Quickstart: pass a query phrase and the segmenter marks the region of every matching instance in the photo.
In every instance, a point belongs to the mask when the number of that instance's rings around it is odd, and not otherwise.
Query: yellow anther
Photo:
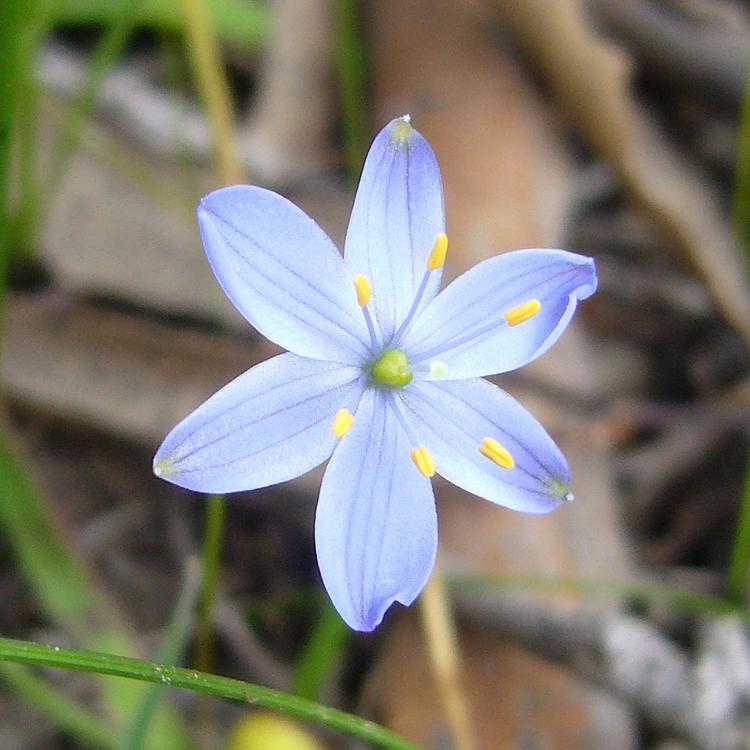
[[[370,284],[368,280],[364,276],[357,274],[354,278],[354,284],[358,303],[362,308],[368,305],[372,292]]]
[[[412,450],[410,454],[412,460],[418,469],[426,478],[430,478],[435,474],[435,470],[432,457],[425,447],[419,447]]]
[[[531,299],[505,312],[503,317],[509,326],[516,326],[526,321],[538,313],[541,308],[541,302],[537,299]]]
[[[508,450],[497,441],[488,437],[484,439],[479,448],[479,452],[484,456],[492,461],[499,466],[506,469],[510,469],[515,466],[515,462]]]
[[[350,411],[345,408],[337,410],[332,427],[332,433],[337,438],[341,438],[349,431],[353,424],[354,418]]]
[[[448,241],[447,235],[443,233],[439,233],[427,261],[427,271],[433,271],[439,269],[444,265],[447,251]]]

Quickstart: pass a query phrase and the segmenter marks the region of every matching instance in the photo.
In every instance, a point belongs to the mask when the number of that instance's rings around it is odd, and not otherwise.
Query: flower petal
[[[440,379],[459,379],[504,372],[517,368],[541,355],[557,340],[573,314],[578,301],[591,295],[596,290],[596,277],[593,259],[561,250],[521,250],[500,255],[481,262],[458,278],[437,296],[417,319],[401,345],[412,363],[440,362]],[[518,325],[507,325],[503,314],[530,300],[537,300],[542,304],[539,312]]]
[[[371,282],[373,293],[371,305],[386,343],[409,311],[425,272],[427,259],[439,234],[444,232],[444,213],[441,177],[435,156],[426,140],[411,125],[407,116],[391,121],[376,137],[368,153],[355,199],[345,243],[345,257],[347,265],[353,272],[364,275]],[[439,288],[441,269],[431,273],[421,305],[433,298]]]
[[[221,493],[254,489],[297,477],[321,463],[332,453],[336,442],[331,430],[336,411],[341,408],[355,409],[364,388],[359,367],[312,360],[287,353],[270,359],[252,368],[228,384],[187,417],[169,433],[154,458],[154,471],[158,476],[182,487],[203,492]]]
[[[352,276],[348,273],[341,256],[325,233],[300,209],[280,195],[258,187],[239,185],[216,190],[201,200],[197,211],[200,230],[210,265],[226,294],[247,320],[269,339],[301,356],[360,364],[368,355],[369,337],[362,313],[357,305]]]
[[[379,624],[385,612],[395,600],[407,606],[414,600],[425,584],[434,563],[437,544],[437,521],[431,482],[421,475],[410,459],[410,445],[380,390],[369,389],[363,397],[352,428],[335,451],[324,476],[317,510],[315,532],[318,561],[322,577],[334,605],[346,622],[355,630],[370,631]]]
[[[569,499],[569,468],[559,449],[537,421],[509,395],[493,384],[478,378],[461,381],[431,382],[424,381],[413,384],[403,390],[402,396],[408,419],[418,438],[433,455],[436,471],[451,482],[468,491],[511,509],[532,513],[543,513],[553,510],[564,500]],[[515,461],[513,468],[503,468],[481,454],[479,449],[486,437],[495,440],[507,450]]]

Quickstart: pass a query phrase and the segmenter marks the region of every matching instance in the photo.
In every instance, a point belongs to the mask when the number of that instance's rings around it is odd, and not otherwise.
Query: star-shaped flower
[[[447,247],[440,172],[432,149],[404,116],[389,123],[376,138],[366,158],[346,237],[344,259],[316,223],[284,197],[259,187],[235,186],[214,191],[201,201],[197,214],[203,241],[213,273],[237,309],[264,335],[289,351],[247,370],[172,429],[154,457],[154,473],[180,486],[211,494],[260,488],[297,477],[331,457],[322,482],[315,523],[315,540],[321,577],[338,612],[353,629],[374,630],[394,600],[408,606],[423,588],[433,566],[437,544],[437,522],[431,478],[435,472],[462,488],[501,506],[541,514],[570,499],[568,463],[547,433],[512,397],[480,376],[513,370],[544,353],[561,334],[579,302],[596,290],[593,260],[563,250],[520,250],[481,262],[437,294]]]

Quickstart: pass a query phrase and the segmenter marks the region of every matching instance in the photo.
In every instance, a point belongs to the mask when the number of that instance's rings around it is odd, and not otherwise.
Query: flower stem
[[[137,659],[4,638],[0,638],[0,661],[29,664],[116,676],[185,689],[243,702],[278,711],[292,717],[338,730],[387,750],[421,750],[418,746],[380,726],[357,716],[272,689],[234,679]]]
[[[200,602],[196,627],[196,638],[195,661],[196,668],[202,671],[207,671],[211,668],[213,659],[213,622],[212,611],[216,597],[225,520],[225,498],[220,495],[210,495],[206,505],[205,526],[202,550],[202,573]]]
[[[445,580],[437,565],[420,597],[420,601],[423,626],[427,640],[433,674],[445,710],[445,714],[454,738],[455,750],[475,750],[477,745],[461,673],[461,661],[455,622],[447,594]]]

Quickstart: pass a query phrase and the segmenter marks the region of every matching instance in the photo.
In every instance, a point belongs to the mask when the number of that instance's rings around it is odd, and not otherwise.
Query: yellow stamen
[[[430,478],[435,474],[435,470],[432,457],[425,447],[418,447],[411,451],[410,455],[412,460],[418,469],[426,478]]]
[[[488,437],[484,439],[479,448],[479,452],[484,456],[489,459],[502,468],[509,469],[515,467],[515,462],[508,450],[497,441],[492,438]]]
[[[354,418],[350,411],[345,408],[337,410],[332,427],[332,433],[337,438],[341,438],[349,431],[353,424]]]
[[[447,251],[448,241],[447,235],[443,233],[439,233],[427,261],[427,271],[433,271],[439,269],[444,265]]]
[[[364,276],[357,274],[354,278],[354,284],[358,303],[362,308],[368,305],[372,292],[370,284],[368,280]]]
[[[541,308],[541,302],[537,299],[531,299],[505,312],[503,317],[509,326],[515,326],[526,321],[538,313]]]

